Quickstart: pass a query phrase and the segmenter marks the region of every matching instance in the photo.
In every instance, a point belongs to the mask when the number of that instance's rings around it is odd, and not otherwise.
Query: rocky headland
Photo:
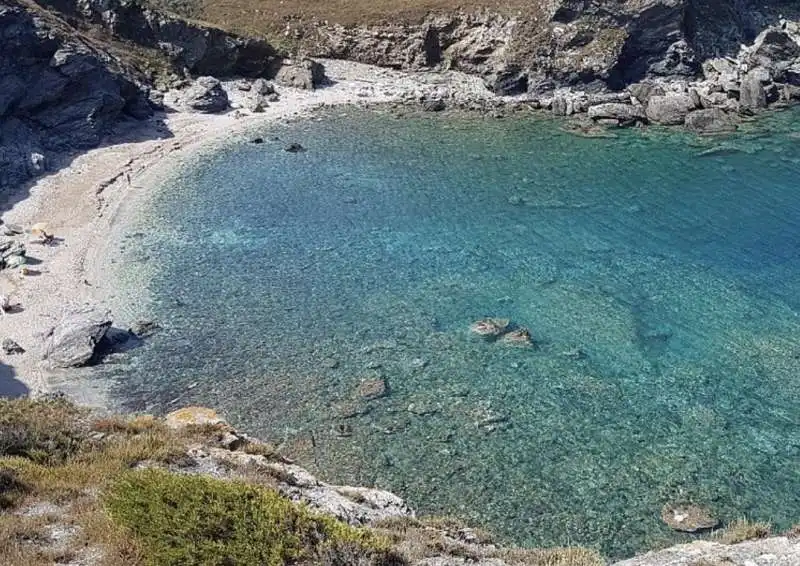
[[[403,71],[456,71],[481,79],[486,93],[450,87],[396,93],[395,100],[422,105],[429,110],[460,108],[483,110],[517,104],[572,118],[575,130],[590,133],[599,128],[650,124],[680,126],[701,134],[731,133],[741,119],[770,107],[786,106],[800,101],[800,7],[789,1],[750,2],[743,0],[630,0],[609,2],[558,0],[537,3],[526,10],[432,11],[422,19],[345,25],[309,16],[288,18],[276,48],[267,39],[242,36],[156,10],[140,0],[6,0],[0,9],[0,25],[3,29],[0,69],[0,185],[13,185],[56,168],[64,155],[102,144],[120,121],[145,120],[161,108],[165,91],[184,88],[200,99],[191,109],[208,113],[228,110],[224,94],[214,89],[214,80],[239,77],[269,79],[294,87],[311,88],[324,82],[324,70],[307,57],[341,59]],[[161,6],[198,13],[181,3],[160,2]],[[265,97],[274,95],[267,85],[255,88]],[[266,99],[249,101],[251,110],[270,101]]]
[[[165,169],[176,156],[243,129],[252,120],[281,120],[329,104],[413,105],[426,112],[461,108],[502,116],[510,108],[562,115],[577,132],[592,135],[609,127],[658,125],[683,127],[703,135],[735,132],[739,122],[770,108],[780,108],[800,101],[800,7],[789,1],[702,0],[548,1],[514,14],[487,9],[430,14],[418,21],[348,24],[299,17],[286,22],[282,47],[266,39],[235,34],[126,0],[0,0],[0,185],[9,201],[0,239],[3,353],[0,368],[0,393],[21,396],[74,387],[75,377],[63,369],[90,364],[99,353],[142,338],[155,327],[146,321],[122,320],[120,329],[105,310],[88,307],[114,291],[101,264],[92,265],[124,209],[153,179],[156,164]],[[327,485],[296,466],[242,450],[252,439],[227,428],[224,442],[192,447],[180,470],[231,479],[230,470],[259,469],[275,477],[278,490],[349,523],[360,524],[413,515],[399,497],[375,490]],[[799,539],[781,536],[731,545],[703,540],[624,561],[619,566],[800,565]],[[509,553],[460,527],[438,533],[440,553],[419,558],[418,564],[538,564],[579,566],[579,562],[558,562],[545,553],[538,556]],[[102,405],[102,395],[78,397],[81,401]],[[33,229],[37,220],[47,220],[53,229]],[[409,520],[409,528],[428,528]]]

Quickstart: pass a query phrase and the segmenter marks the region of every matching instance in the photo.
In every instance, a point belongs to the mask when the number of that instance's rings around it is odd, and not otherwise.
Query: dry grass
[[[771,524],[763,522],[752,522],[743,517],[730,523],[723,529],[714,533],[714,538],[724,544],[734,544],[745,541],[765,538],[771,534]]]
[[[87,413],[63,401],[2,401],[0,416],[3,427],[0,453],[0,564],[33,566],[77,561],[105,566],[143,566],[159,563],[227,563],[214,561],[229,550],[247,563],[283,564],[300,558],[299,564],[317,564],[321,566],[402,566],[409,562],[438,556],[473,561],[496,557],[513,564],[533,566],[599,566],[604,563],[596,552],[583,549],[497,550],[488,534],[449,518],[397,518],[384,521],[371,530],[353,529],[331,518],[318,516],[275,493],[275,470],[264,468],[236,470],[237,482],[168,473],[162,468],[183,463],[190,445],[218,446],[229,428],[224,425],[189,427],[175,431],[151,416],[91,418]],[[22,511],[42,502],[58,504],[58,516],[26,516]],[[282,459],[273,447],[247,443],[245,450],[275,460]],[[54,525],[76,531],[57,545],[48,537]],[[269,556],[264,554],[268,539],[282,541]],[[131,471],[144,462],[163,470]]]
[[[283,32],[288,21],[300,20],[310,24],[315,20],[344,25],[390,23],[394,24],[419,23],[430,12],[446,12],[491,10],[496,13],[513,14],[521,10],[531,11],[531,2],[522,0],[408,0],[401,2],[386,0],[304,0],[293,2],[286,2],[282,0],[200,0],[194,3],[183,0],[150,0],[155,6],[187,17],[200,19],[223,28],[245,34],[274,38]]]
[[[785,533],[785,537],[786,536],[790,539],[796,539],[800,538],[800,524],[796,524]]]

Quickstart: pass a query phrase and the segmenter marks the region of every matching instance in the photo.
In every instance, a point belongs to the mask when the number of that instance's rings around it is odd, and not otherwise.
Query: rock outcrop
[[[60,29],[45,18],[34,14],[9,0],[1,0],[0,5],[0,186],[20,183],[30,177],[43,173],[47,163],[46,156],[59,151],[81,149],[95,146],[115,123],[124,117],[143,118],[151,114],[145,90],[138,84],[134,74],[125,69],[122,63],[107,52]]]
[[[228,109],[229,105],[228,95],[222,87],[220,81],[213,77],[199,77],[183,94],[183,104],[188,110],[205,113],[215,113],[222,112]]]
[[[101,27],[112,37],[132,42],[138,45],[157,50],[169,60],[176,70],[186,69],[191,75],[211,75],[219,78],[237,76],[256,77],[269,75],[280,61],[276,50],[264,40],[244,37],[226,32],[218,28],[187,21],[150,8],[140,0],[39,0],[42,5],[60,12],[78,27],[89,24]]]
[[[54,367],[63,368],[77,367],[85,365],[90,362],[98,345],[110,327],[112,322],[108,313],[89,307],[72,310],[64,315],[57,325],[52,328],[45,336],[44,358]]]
[[[774,537],[760,540],[750,541],[729,545],[706,541],[697,541],[690,544],[680,545],[617,562],[612,566],[698,566],[702,565],[715,566],[794,566],[800,563],[800,538]]]

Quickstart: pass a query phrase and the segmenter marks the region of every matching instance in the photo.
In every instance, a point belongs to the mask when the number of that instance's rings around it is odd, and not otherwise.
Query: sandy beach
[[[46,246],[26,241],[32,275],[24,276],[17,270],[0,271],[0,291],[20,307],[0,319],[0,337],[13,339],[26,350],[24,354],[4,355],[0,386],[6,394],[35,396],[61,390],[81,403],[101,408],[106,405],[104,388],[76,371],[50,370],[42,360],[44,335],[69,309],[86,304],[110,309],[115,326],[123,327],[131,322],[128,313],[116,312],[111,300],[116,287],[109,273],[110,236],[124,225],[141,201],[149,196],[161,177],[193,152],[219,142],[261,124],[307,117],[316,109],[340,105],[360,105],[418,101],[432,94],[459,102],[494,99],[477,78],[453,72],[412,74],[341,61],[324,61],[331,85],[311,92],[279,86],[280,99],[256,115],[237,108],[244,94],[232,82],[226,84],[233,110],[219,115],[191,113],[180,110],[180,91],[167,93],[165,101],[168,112],[158,114],[148,121],[131,123],[114,133],[106,145],[77,155],[67,165],[27,186],[7,192],[2,222],[27,227],[43,221],[57,238],[56,245]]]

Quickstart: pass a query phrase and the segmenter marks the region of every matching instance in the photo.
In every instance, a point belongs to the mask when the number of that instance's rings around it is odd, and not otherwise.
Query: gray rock
[[[229,100],[227,94],[222,87],[219,80],[213,77],[199,77],[195,82],[184,94],[184,104],[187,108],[198,112],[209,113],[223,112],[229,108]]]
[[[557,96],[553,98],[552,103],[551,109],[553,114],[557,116],[567,116],[568,104],[566,98],[562,96]]]
[[[694,97],[687,93],[677,94],[672,93],[662,96],[653,96],[649,101],[646,110],[647,118],[652,122],[664,125],[678,125],[683,124],[688,113],[696,108],[698,100]]]
[[[3,339],[1,347],[4,354],[8,355],[12,355],[21,354],[25,353],[25,349],[12,339],[8,338]]]
[[[58,10],[74,18],[102,29],[111,36],[130,41],[135,44],[159,50],[172,64],[175,69],[186,70],[193,75],[257,77],[266,75],[279,59],[277,51],[264,40],[239,36],[214,27],[182,19],[153,8],[152,4],[122,0],[44,0],[44,4],[53,6]]]
[[[764,77],[764,70],[759,68],[747,73],[743,78],[741,83],[740,98],[739,97],[740,105],[743,110],[753,111],[767,107],[767,94],[762,84]]]
[[[590,107],[588,110],[588,116],[594,120],[609,119],[617,120],[619,124],[628,125],[638,122],[646,122],[647,120],[644,111],[640,108],[629,104],[615,103],[606,103]]]
[[[663,96],[665,93],[662,87],[658,85],[650,83],[636,83],[628,87],[628,91],[637,101],[643,105],[646,105],[653,96]]]
[[[283,64],[275,75],[275,81],[285,86],[309,90],[312,90],[326,82],[325,70],[322,64],[310,59],[304,59],[297,62],[288,61]]]
[[[736,124],[729,114],[718,108],[711,108],[692,111],[686,116],[685,123],[686,128],[691,131],[700,134],[717,134],[731,132],[736,130]]]
[[[446,110],[446,104],[444,100],[440,99],[433,99],[431,100],[425,100],[422,106],[424,111],[429,112],[438,112]]]
[[[5,240],[0,242],[0,256],[5,260],[15,256],[25,256],[26,252],[26,247],[21,241],[15,240]]]
[[[269,82],[262,78],[254,80],[252,84],[252,89],[256,94],[264,96],[274,94],[275,92],[274,86]]]
[[[795,36],[788,31],[777,27],[771,27],[760,33],[754,41],[749,60],[750,65],[770,68],[774,68],[800,57],[800,36]]]
[[[59,323],[46,334],[45,341],[44,357],[54,367],[66,368],[86,365],[94,355],[96,347],[105,335],[112,323],[108,313],[89,307],[85,307],[71,312],[64,315]]]
[[[748,541],[733,545],[728,545],[707,541],[698,541],[644,554],[636,557],[614,563],[613,566],[694,566],[707,565],[732,566],[736,565],[761,566],[795,566],[800,564],[800,538],[775,537],[752,541]]]
[[[212,468],[219,474],[231,469],[248,469],[261,471],[276,478],[278,482],[277,491],[294,500],[302,501],[321,513],[333,516],[352,525],[361,526],[377,521],[394,517],[413,517],[414,513],[401,498],[387,491],[369,488],[331,485],[320,480],[303,468],[292,464],[271,461],[262,456],[230,451],[218,448],[192,449],[188,455],[207,469]]]
[[[133,322],[128,330],[129,333],[139,338],[145,338],[153,335],[162,329],[161,325],[157,322],[152,320],[138,320]]]

